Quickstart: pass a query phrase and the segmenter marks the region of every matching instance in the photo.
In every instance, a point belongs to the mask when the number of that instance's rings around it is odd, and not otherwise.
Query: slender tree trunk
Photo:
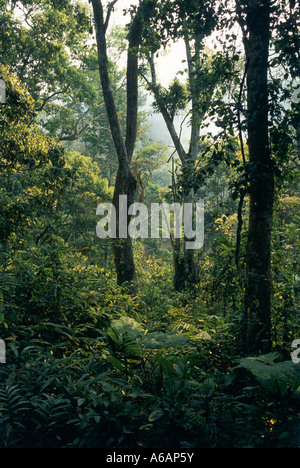
[[[204,114],[199,111],[200,106],[197,86],[195,80],[197,72],[200,68],[200,49],[201,41],[200,37],[195,36],[195,52],[193,58],[190,41],[188,35],[188,30],[185,26],[186,31],[185,31],[184,37],[189,75],[189,83],[191,94],[192,107],[191,126],[191,130],[189,146],[189,150],[187,155],[185,164],[187,172],[192,174],[195,170],[195,161],[199,154],[200,122],[204,119]],[[184,279],[187,284],[194,285],[199,281],[199,267],[197,264],[195,256],[195,250],[190,250],[186,249],[186,243],[184,243]],[[192,203],[194,207],[196,202],[194,189],[188,188],[186,191],[184,203]]]
[[[248,141],[249,153],[250,209],[246,265],[247,267],[244,320],[244,340],[245,350],[250,353],[263,352],[269,352],[271,348],[271,242],[274,190],[274,178],[269,143],[268,120],[268,69],[270,30],[270,0],[248,0],[245,21],[243,25],[245,49],[248,63],[247,70],[248,116]]]
[[[184,149],[179,136],[175,128],[174,123],[161,97],[158,85],[157,87],[156,74],[154,60],[154,54],[149,55],[149,61],[151,73],[151,82],[149,84],[161,112],[177,153],[181,162],[182,167],[185,172],[188,180],[190,174],[193,174],[195,167],[195,161],[198,154],[198,146],[200,123],[200,116],[196,109],[196,103],[194,87],[192,85],[192,92],[193,96],[192,103],[192,109],[191,132],[190,144],[188,154]],[[179,291],[197,283],[199,275],[197,266],[195,260],[195,251],[186,249],[186,238],[183,243],[179,242],[173,242],[174,280],[175,290]],[[190,46],[187,40],[186,46],[189,68],[189,72],[190,80],[193,85],[193,76],[195,72],[192,64],[193,60],[191,54]],[[187,183],[182,202],[195,204],[194,191],[189,188]]]

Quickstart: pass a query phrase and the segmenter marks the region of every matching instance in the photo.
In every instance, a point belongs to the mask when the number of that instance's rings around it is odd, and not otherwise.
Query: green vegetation
[[[131,26],[126,33],[118,27],[108,33],[108,72],[118,113],[121,137],[126,139],[126,72],[117,66],[116,58],[127,49],[127,41],[134,40],[138,20],[143,20],[136,52],[141,61],[139,89],[154,91],[154,110],[162,113],[171,130],[176,115],[190,116],[194,154],[167,146],[151,135],[141,98],[137,116],[135,148],[127,163],[136,184],[134,198],[148,206],[154,202],[182,202],[192,195],[205,200],[205,241],[203,249],[194,252],[189,276],[179,273],[187,254],[171,239],[137,239],[132,242],[133,262],[136,284],[132,290],[132,277],[120,282],[115,247],[110,240],[96,237],[97,204],[111,201],[120,188],[115,179],[123,167],[111,134],[112,128],[102,95],[91,5],[68,1],[0,1],[0,77],[6,84],[6,104],[0,104],[0,338],[6,344],[6,363],[0,363],[0,448],[295,448],[300,446],[300,365],[291,360],[292,342],[300,337],[299,280],[299,101],[292,98],[297,67],[292,55],[299,45],[299,33],[295,29],[296,11],[292,1],[287,9],[277,1],[276,39],[269,41],[274,50],[269,81],[270,108],[269,137],[274,185],[270,255],[270,321],[259,322],[259,332],[251,342],[250,302],[254,316],[262,318],[259,297],[249,296],[249,273],[254,263],[249,257],[249,233],[254,225],[252,189],[264,178],[260,161],[254,162],[247,146],[246,82],[243,67],[243,50],[236,50],[237,36],[229,29],[238,22],[245,33],[251,12],[244,10],[246,3],[237,1],[234,15],[222,2],[140,1],[140,8],[131,8]],[[168,89],[153,81],[153,59],[162,47],[182,37],[186,42],[190,64],[186,63]],[[221,52],[213,53],[202,42],[225,25],[229,31]],[[214,134],[204,133],[210,118],[219,130]],[[108,2],[107,18],[113,15],[113,2]]]

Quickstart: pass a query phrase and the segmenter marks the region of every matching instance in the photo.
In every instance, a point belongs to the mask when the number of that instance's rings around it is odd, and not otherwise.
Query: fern
[[[191,424],[199,429],[204,432],[209,431],[210,427],[210,425],[207,420],[208,419],[203,416],[203,412],[201,411],[197,413],[189,410],[185,413],[188,419],[190,424]]]
[[[42,396],[38,396],[34,398],[32,402],[34,407],[34,413],[35,419],[39,427],[43,428],[44,431],[51,429],[54,425],[62,425],[63,422],[68,420],[69,416],[71,412],[71,408],[70,401],[64,398],[51,395],[43,394]]]
[[[5,424],[9,422],[12,426],[26,427],[23,425],[24,420],[24,416],[30,411],[31,407],[27,399],[21,393],[21,391],[18,385],[8,385],[3,388],[0,388],[0,424]]]

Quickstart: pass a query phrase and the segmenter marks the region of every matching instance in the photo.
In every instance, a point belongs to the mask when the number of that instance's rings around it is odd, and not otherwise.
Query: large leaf
[[[141,344],[147,348],[159,349],[162,348],[174,348],[186,345],[191,339],[187,336],[174,334],[172,333],[155,332],[147,334],[141,341]]]
[[[164,415],[164,411],[162,409],[158,409],[156,410],[155,410],[149,415],[148,420],[149,422],[153,422],[158,420],[159,419]]]
[[[119,335],[124,336],[128,336],[132,338],[136,338],[145,334],[145,331],[142,325],[130,317],[124,316],[120,318],[112,321],[111,323],[111,327],[115,330],[116,330]]]
[[[292,390],[295,396],[299,395],[300,379],[300,365],[294,364],[292,360],[288,361],[280,362],[278,356],[274,353],[269,353],[269,354],[256,357],[249,357],[241,359],[239,366],[248,369],[253,374],[262,386],[272,393],[277,394],[279,391],[282,396],[287,393],[288,389]]]
[[[125,351],[127,357],[131,358],[140,357],[142,356],[142,349],[139,343],[138,343],[130,338],[126,338],[123,342],[124,348],[124,353]]]
[[[113,356],[109,355],[108,357],[107,355],[107,359],[113,366],[113,367],[120,371],[124,371],[125,367],[123,363]]]

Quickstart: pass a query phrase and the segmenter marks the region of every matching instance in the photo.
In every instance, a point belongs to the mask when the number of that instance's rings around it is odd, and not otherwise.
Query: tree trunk
[[[117,238],[113,240],[114,259],[116,267],[118,285],[128,283],[130,291],[134,294],[137,292],[136,275],[132,243],[127,231],[130,220],[130,216],[126,215],[127,223],[126,227],[119,225],[119,195],[127,195],[127,207],[123,208],[128,210],[128,206],[133,203],[136,190],[136,180],[130,169],[131,162],[136,140],[137,130],[138,96],[138,52],[143,28],[146,24],[144,19],[151,11],[152,1],[146,0],[141,3],[132,22],[129,32],[128,39],[127,83],[127,111],[126,136],[124,140],[121,130],[114,98],[111,88],[108,70],[108,62],[106,42],[106,33],[111,12],[117,0],[110,2],[105,19],[101,0],[92,0],[96,29],[99,70],[103,93],[112,136],[118,158],[119,165],[116,180],[113,201],[116,212],[116,230]],[[125,230],[125,237],[120,233]]]
[[[123,179],[123,175],[119,168],[116,178],[113,200],[113,204],[116,211],[116,226],[117,238],[113,240],[113,252],[117,275],[117,283],[120,285],[124,285],[127,283],[129,293],[136,294],[137,292],[137,282],[134,258],[132,242],[130,236],[126,235],[123,239],[120,235],[123,227],[124,230],[124,226],[119,226],[119,216],[120,212],[119,197],[121,195],[127,195],[127,204],[126,208],[127,216],[127,220],[126,233],[130,220],[130,216],[128,216],[128,209],[131,204],[134,203],[134,198],[136,190],[136,181],[134,176]]]
[[[271,242],[274,190],[274,178],[269,143],[268,120],[268,68],[270,33],[270,0],[249,0],[246,14],[246,20],[243,26],[246,57],[248,62],[247,71],[248,115],[248,129],[250,200],[250,209],[246,265],[247,269],[244,318],[244,341],[245,349],[248,353],[269,352],[271,348]]]
[[[193,174],[195,167],[195,161],[198,154],[198,144],[200,124],[200,117],[196,109],[195,94],[194,89],[192,89],[193,98],[192,101],[192,109],[191,132],[190,145],[188,154],[184,149],[179,136],[175,128],[174,123],[161,97],[158,85],[157,87],[156,75],[153,52],[148,58],[151,72],[151,82],[148,81],[168,130],[181,163],[183,170],[188,178],[189,174]],[[186,238],[183,243],[179,242],[172,243],[173,249],[174,275],[174,284],[175,290],[180,291],[188,287],[195,285],[199,279],[198,268],[195,261],[195,251],[186,249]],[[188,183],[181,203],[192,203],[195,207],[195,202],[194,191],[189,188]],[[188,54],[189,49],[187,44],[188,63],[190,68],[189,73],[190,81],[193,82],[193,78],[194,70],[191,65],[193,59]]]

